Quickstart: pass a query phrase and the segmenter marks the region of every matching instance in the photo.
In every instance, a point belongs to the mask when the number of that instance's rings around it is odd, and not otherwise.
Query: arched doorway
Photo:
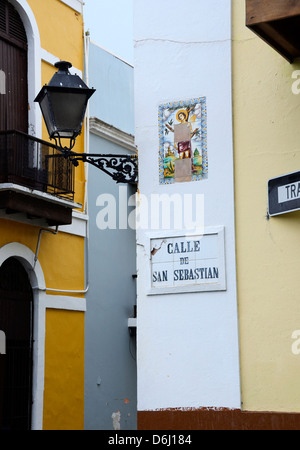
[[[1,78],[0,111],[0,131],[13,130],[18,130],[28,133],[28,85],[27,74],[28,70],[27,61],[27,38],[25,29],[21,19],[15,8],[7,0],[1,0],[0,5],[0,64]]]
[[[11,257],[4,262],[0,268],[0,329],[5,333],[6,339],[6,354],[0,356],[0,430],[31,430],[32,387],[32,361],[33,339],[33,294],[30,282],[26,271],[21,263],[18,259]]]

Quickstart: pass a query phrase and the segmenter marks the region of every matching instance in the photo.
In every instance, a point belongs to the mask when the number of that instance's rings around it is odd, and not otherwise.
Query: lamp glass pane
[[[51,103],[55,120],[56,129],[61,137],[70,137],[74,131],[78,133],[81,131],[84,116],[86,108],[87,100],[87,96],[83,93],[75,93],[55,92],[51,92]]]
[[[46,94],[40,102],[40,107],[46,124],[48,131],[50,137],[55,130],[54,125],[54,120],[52,112],[50,102],[49,104],[49,99],[47,95]]]

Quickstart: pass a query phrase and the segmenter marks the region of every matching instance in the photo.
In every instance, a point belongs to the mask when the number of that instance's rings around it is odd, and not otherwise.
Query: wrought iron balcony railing
[[[11,131],[0,132],[0,183],[11,183],[26,187],[53,195],[58,197],[62,197],[72,201],[74,200],[74,166],[68,159],[64,158],[59,150],[53,145],[47,142],[21,132],[13,130]]]

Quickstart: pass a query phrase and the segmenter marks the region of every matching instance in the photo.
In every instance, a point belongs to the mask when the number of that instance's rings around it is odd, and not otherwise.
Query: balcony
[[[249,28],[291,63],[300,56],[300,36],[299,32],[300,22],[300,0],[246,0],[246,26]]]
[[[28,220],[45,221],[50,226],[67,225],[72,223],[72,209],[82,206],[74,203],[74,167],[68,159],[64,158],[57,148],[49,143],[17,131],[0,132],[0,210],[4,211],[6,215],[20,215]]]

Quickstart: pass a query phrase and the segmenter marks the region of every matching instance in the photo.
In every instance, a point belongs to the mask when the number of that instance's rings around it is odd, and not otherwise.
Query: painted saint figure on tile
[[[160,150],[159,163],[160,161],[160,184],[167,184],[177,182],[182,182],[195,181],[207,178],[208,169],[207,156],[206,121],[206,100],[204,97],[192,100],[164,104],[159,107],[159,128]]]

